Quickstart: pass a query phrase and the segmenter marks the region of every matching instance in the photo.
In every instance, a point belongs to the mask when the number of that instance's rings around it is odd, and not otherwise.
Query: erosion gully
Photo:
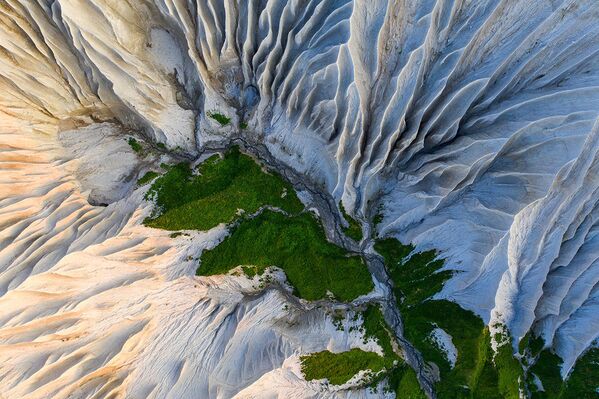
[[[316,187],[312,182],[275,158],[263,143],[257,142],[247,137],[237,137],[224,141],[205,143],[199,156],[224,151],[232,145],[239,145],[244,152],[256,158],[267,168],[278,173],[291,183],[296,190],[306,191],[311,194],[312,202],[309,206],[317,209],[328,239],[332,242],[353,253],[359,254],[365,259],[368,269],[376,281],[377,285],[383,288],[385,298],[375,299],[371,298],[355,301],[350,305],[357,306],[367,303],[379,303],[386,322],[393,332],[407,364],[415,370],[419,382],[426,395],[432,399],[436,399],[434,385],[437,378],[434,371],[427,365],[422,356],[404,336],[404,326],[397,304],[393,289],[393,283],[388,274],[382,257],[373,250],[374,241],[371,237],[370,231],[366,231],[365,237],[358,245],[352,240],[346,237],[343,232],[341,218],[334,198]],[[329,309],[347,308],[348,306],[334,301],[326,300],[315,301],[310,303],[309,307],[284,290],[280,290],[299,308],[311,309],[317,306]]]

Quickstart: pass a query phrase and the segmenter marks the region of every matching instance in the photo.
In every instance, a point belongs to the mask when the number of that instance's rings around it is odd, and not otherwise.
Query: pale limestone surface
[[[166,236],[138,228],[143,207],[141,191],[117,182],[133,176],[138,167],[121,141],[98,145],[98,154],[59,142],[60,131],[103,134],[102,122],[115,123],[114,135],[135,133],[146,140],[194,156],[206,143],[237,135],[265,144],[275,157],[320,184],[360,220],[382,210],[381,232],[415,243],[419,249],[438,248],[448,260],[447,267],[460,270],[440,295],[478,313],[486,322],[505,322],[517,341],[532,327],[564,358],[564,373],[599,334],[598,147],[596,121],[599,111],[599,6],[595,0],[546,1],[246,0],[8,0],[0,6],[0,258],[1,357],[2,395],[70,395],[72,387],[85,381],[76,397],[108,396],[111,391],[151,397],[175,397],[195,391],[226,398],[276,369],[304,343],[260,333],[277,314],[254,304],[239,304],[239,283],[227,282],[222,288],[191,290],[193,266],[179,260],[179,250]],[[255,362],[233,375],[216,340],[212,351],[202,345],[218,336],[214,331],[238,331],[223,315],[230,313],[256,327],[257,340],[269,343],[256,348]],[[108,207],[90,206],[89,193],[105,191],[110,184],[118,195],[101,194]],[[233,124],[222,128],[205,113],[214,110],[232,117]],[[155,367],[129,374],[130,358],[145,359]],[[122,150],[123,156],[111,171],[100,162],[104,150],[107,157]],[[189,304],[193,297],[215,312],[209,318]],[[194,317],[189,330],[178,332],[180,321]],[[320,343],[330,333],[321,331],[311,338]],[[218,376],[198,382],[199,372]],[[240,120],[248,122],[248,130],[236,129]],[[160,376],[165,385],[159,388],[151,379]],[[307,330],[324,328],[318,319]],[[56,367],[70,371],[57,379]],[[188,340],[197,352],[186,354]],[[274,301],[265,293],[258,301]]]

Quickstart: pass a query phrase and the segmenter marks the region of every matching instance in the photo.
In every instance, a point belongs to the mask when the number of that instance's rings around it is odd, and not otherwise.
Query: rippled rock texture
[[[234,280],[196,283],[191,265],[183,266],[190,245],[172,246],[167,235],[153,236],[137,224],[147,212],[134,182],[144,165],[120,139],[134,134],[163,153],[153,161],[196,157],[204,148],[239,136],[248,142],[265,144],[272,155],[342,202],[349,213],[366,224],[382,215],[377,231],[425,249],[438,248],[448,260],[447,268],[459,270],[439,295],[476,312],[487,322],[506,324],[516,342],[532,329],[564,359],[564,374],[599,335],[599,19],[599,3],[594,0],[477,0],[4,0],[0,2],[0,348],[0,392],[12,397],[116,397],[126,392],[133,397],[231,396],[252,397],[252,382],[267,397],[278,397],[272,385],[289,386],[281,398],[302,395],[282,362],[306,344],[322,350],[322,320],[303,320],[315,336],[287,332],[268,303],[280,301],[272,293],[251,301],[242,298]],[[249,343],[258,340],[260,353],[247,354],[256,362],[239,366],[239,351],[259,350]],[[216,112],[232,119],[224,126],[208,115]],[[180,322],[196,319],[192,326],[180,329]],[[347,348],[347,336],[336,344]]]

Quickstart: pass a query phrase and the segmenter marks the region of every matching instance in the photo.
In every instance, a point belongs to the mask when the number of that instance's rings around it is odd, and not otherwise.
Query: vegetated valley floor
[[[362,256],[351,253],[327,240],[320,220],[300,202],[292,186],[278,175],[267,171],[252,158],[234,147],[221,156],[214,155],[193,170],[189,164],[161,165],[163,173],[149,172],[138,181],[138,186],[152,183],[144,196],[155,203],[154,211],[143,223],[148,226],[172,231],[187,230],[208,230],[222,223],[229,225],[230,233],[218,246],[201,254],[197,275],[226,274],[240,267],[249,278],[262,274],[273,265],[283,270],[297,297],[310,301],[326,299],[348,303],[373,290],[373,281]],[[416,254],[413,245],[404,245],[394,238],[376,239],[375,250],[384,258],[387,271],[394,284],[397,303],[404,320],[405,336],[422,354],[426,362],[438,369],[440,378],[435,387],[438,398],[518,398],[522,391],[535,398],[596,398],[596,392],[590,390],[591,380],[598,378],[596,364],[599,359],[599,350],[591,350],[578,362],[568,381],[562,381],[559,371],[559,359],[535,337],[529,337],[522,346],[520,359],[513,356],[511,341],[507,333],[493,337],[500,343],[497,353],[492,350],[489,331],[480,318],[453,302],[433,299],[454,272],[444,269],[444,263],[433,250]],[[332,385],[344,384],[362,370],[368,370],[357,385],[374,389],[381,380],[386,379],[388,388],[402,398],[425,398],[413,370],[404,363],[394,346],[395,339],[377,304],[371,304],[346,313],[334,314],[336,325],[342,330],[344,318],[351,317],[362,323],[360,328],[365,338],[375,340],[383,350],[383,356],[356,348],[338,354],[327,351],[301,356],[302,371],[307,380],[327,378]],[[347,236],[357,241],[363,239],[361,225],[349,216],[340,203],[340,214],[349,225],[343,229]],[[450,360],[450,353],[433,337],[436,329],[441,329],[450,337],[457,353],[454,364]],[[537,380],[541,381],[543,390],[539,389]],[[373,226],[381,217],[375,216]]]

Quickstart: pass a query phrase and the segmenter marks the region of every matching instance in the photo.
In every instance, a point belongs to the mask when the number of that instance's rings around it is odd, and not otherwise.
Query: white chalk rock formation
[[[290,380],[282,362],[313,341],[321,350],[332,331],[323,331],[318,316],[292,335],[278,324],[270,293],[247,303],[239,293],[244,288],[231,281],[198,281],[166,237],[152,237],[139,226],[141,195],[132,185],[141,168],[118,136],[125,138],[134,130],[148,141],[191,156],[208,143],[240,136],[246,140],[265,144],[274,156],[322,186],[362,221],[382,211],[381,233],[443,252],[449,268],[460,270],[440,294],[478,313],[484,320],[504,322],[517,340],[532,328],[564,358],[564,373],[599,334],[599,202],[597,117],[599,113],[599,5],[596,0],[463,0],[9,0],[0,2],[0,297],[0,381],[0,393],[9,397],[182,397],[189,395],[228,397],[267,378]],[[207,116],[210,111],[230,116],[232,123],[223,127]],[[251,364],[235,356],[252,349]],[[244,340],[265,343],[249,349]]]

